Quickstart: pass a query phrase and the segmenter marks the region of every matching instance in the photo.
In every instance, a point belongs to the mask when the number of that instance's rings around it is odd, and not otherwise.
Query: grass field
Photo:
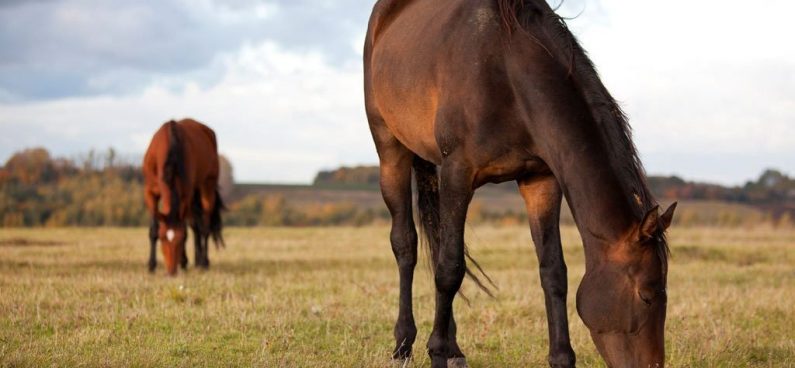
[[[162,265],[155,276],[145,272],[147,244],[145,229],[0,229],[0,366],[250,366],[273,367],[387,367],[392,346],[392,328],[397,309],[397,272],[388,243],[388,227],[290,229],[284,228],[228,229],[226,250],[211,252],[212,269],[204,273],[191,268],[175,278],[164,277]],[[674,229],[670,236],[672,251],[666,348],[669,367],[795,367],[795,231],[723,229]],[[545,367],[547,333],[543,299],[529,233],[524,227],[473,227],[467,233],[472,252],[499,285],[496,299],[490,299],[465,281],[465,293],[471,300],[470,306],[458,299],[456,306],[460,343],[472,367]],[[570,280],[569,311],[573,344],[581,367],[603,366],[574,307],[573,294],[583,273],[583,254],[574,228],[564,228],[563,235]],[[419,330],[414,367],[429,366],[424,347],[432,325],[432,288],[426,267],[418,267],[415,289],[415,308]]]

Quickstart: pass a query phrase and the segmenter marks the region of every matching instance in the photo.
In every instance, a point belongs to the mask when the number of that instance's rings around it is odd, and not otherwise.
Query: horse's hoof
[[[447,368],[447,362],[449,360],[443,357],[437,357],[431,356],[431,368]]]
[[[447,367],[450,368],[468,368],[467,362],[465,357],[457,357],[453,358],[449,358],[447,361]]]

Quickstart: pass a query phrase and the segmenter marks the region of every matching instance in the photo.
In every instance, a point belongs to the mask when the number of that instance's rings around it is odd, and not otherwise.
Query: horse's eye
[[[653,301],[656,295],[656,293],[654,289],[642,289],[638,291],[638,294],[640,298],[647,306],[652,304]]]

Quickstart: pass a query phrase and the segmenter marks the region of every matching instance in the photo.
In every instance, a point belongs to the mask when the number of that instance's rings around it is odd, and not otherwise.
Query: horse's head
[[[577,310],[583,321],[589,329],[596,346],[610,367],[662,367],[664,363],[664,328],[666,312],[667,246],[664,233],[671,223],[676,203],[659,216],[657,207],[648,212],[618,243],[605,247],[603,256],[586,273],[577,292]]]
[[[169,221],[166,216],[161,215],[157,217],[159,222],[158,232],[158,236],[161,243],[162,251],[164,258],[166,269],[169,275],[174,276],[177,272],[177,268],[183,257],[186,237],[186,227],[184,221]]]

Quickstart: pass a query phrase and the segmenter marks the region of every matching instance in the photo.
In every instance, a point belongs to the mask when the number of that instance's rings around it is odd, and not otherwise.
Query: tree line
[[[767,169],[755,180],[747,181],[744,185],[731,187],[714,184],[688,181],[676,176],[648,176],[648,183],[649,187],[657,198],[672,200],[699,200],[732,202],[760,206],[778,206],[782,208],[795,208],[795,178],[791,177],[780,171],[773,169]],[[377,186],[379,182],[379,166],[357,166],[355,167],[343,167],[333,170],[321,171],[315,176],[314,185],[356,184]],[[506,183],[495,186],[504,190],[515,191],[514,183]]]
[[[44,148],[32,148],[15,153],[0,170],[0,223],[4,226],[138,226],[147,222],[147,216],[142,201],[142,175],[138,165],[120,159],[112,148],[102,154],[92,151],[76,159],[54,158]]]
[[[0,226],[7,227],[36,226],[145,226],[151,221],[143,201],[143,180],[139,160],[122,158],[112,149],[102,152],[93,151],[75,158],[55,158],[45,148],[32,148],[15,152],[0,169]],[[389,217],[385,210],[362,208],[352,203],[330,203],[297,206],[290,203],[281,195],[250,194],[240,198],[234,197],[234,182],[231,165],[225,157],[220,156],[221,176],[219,180],[219,190],[226,202],[227,210],[224,214],[224,224],[231,226],[316,226],[363,225],[385,220]]]
[[[92,151],[74,158],[52,157],[45,148],[31,148],[14,153],[0,169],[0,226],[8,227],[27,226],[146,226],[150,220],[143,202],[143,181],[139,160],[121,157],[112,148],[102,152]],[[731,187],[686,181],[677,177],[649,177],[649,185],[657,197],[664,201],[681,200],[696,200],[739,203],[751,206],[753,210],[717,204],[687,206],[680,210],[676,220],[683,224],[730,226],[754,225],[759,223],[792,224],[795,213],[795,179],[777,170],[766,170],[758,179],[736,187]],[[248,192],[236,194],[231,163],[221,156],[220,190],[227,206],[223,221],[230,226],[354,226],[390,222],[390,217],[384,206],[368,206],[346,201],[302,201],[300,205],[281,193]],[[378,166],[358,166],[318,172],[312,188],[377,191],[379,176]],[[524,212],[486,206],[476,200],[469,209],[469,220],[474,223],[518,224],[527,221]],[[515,186],[508,183],[496,187],[502,190],[515,192]],[[562,222],[571,222],[570,216],[564,212]]]

